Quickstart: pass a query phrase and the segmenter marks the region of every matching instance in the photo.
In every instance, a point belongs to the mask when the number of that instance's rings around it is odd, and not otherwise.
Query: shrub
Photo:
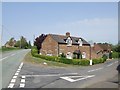
[[[80,60],[78,59],[72,59],[72,64],[75,65],[80,65]]]
[[[103,63],[107,60],[104,58],[101,58],[97,59],[93,59],[92,62],[93,66],[95,64]]]
[[[119,55],[120,57],[120,53],[116,52],[113,52],[112,54],[112,58],[120,58]]]
[[[84,66],[88,66],[90,63],[90,61],[88,60],[81,60],[80,63],[80,65]]]
[[[61,57],[66,58],[66,56],[63,52],[60,56]]]
[[[38,52],[37,47],[33,47],[31,51],[31,54],[35,57],[43,59],[50,61],[61,62],[59,63],[70,64],[77,65],[88,66],[90,63],[90,61],[85,59],[68,59],[62,56],[60,57],[54,56],[50,56],[40,55],[36,52]],[[106,61],[106,57],[104,56],[103,58],[95,59],[91,60],[94,61],[91,63],[95,64],[102,63]]]
[[[104,54],[102,57],[105,62],[107,59],[107,55]]]

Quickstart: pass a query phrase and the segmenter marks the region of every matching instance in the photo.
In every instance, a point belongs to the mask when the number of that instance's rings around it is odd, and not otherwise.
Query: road
[[[13,51],[6,51],[2,53],[2,58],[0,60],[0,64],[2,64],[1,68],[2,66],[2,88],[7,88],[12,77],[15,73],[18,67],[22,61],[24,57],[26,54],[27,53],[31,50],[15,50]]]
[[[117,76],[118,72],[117,72],[116,68],[118,65],[118,60],[109,60],[105,62],[106,63],[91,66],[87,66],[73,67],[57,67],[43,66],[31,64],[29,62],[29,64],[25,62],[20,64],[20,65],[16,72],[19,74],[13,76],[12,80],[14,82],[9,84],[9,88],[89,88],[91,86],[93,87],[95,83],[103,82],[107,80],[111,79],[116,76]],[[113,87],[116,88],[118,88],[118,84],[116,83],[117,84]],[[112,88],[109,84],[108,87],[106,85],[106,88]],[[119,80],[115,81],[118,82],[118,81]],[[22,66],[22,70],[21,68]]]

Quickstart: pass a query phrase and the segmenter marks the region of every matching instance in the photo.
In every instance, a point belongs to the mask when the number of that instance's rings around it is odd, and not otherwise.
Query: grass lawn
[[[0,47],[0,51],[4,52],[5,51],[17,50],[21,49],[19,48],[10,48],[2,47],[1,49]]]
[[[71,67],[75,66],[76,67],[77,66],[78,68],[78,65],[73,65],[65,64],[57,62],[52,61],[48,61],[44,59],[34,57],[30,54],[32,53],[30,52],[27,54],[26,55],[24,59],[24,62],[30,63],[38,65],[44,65],[45,66],[43,63],[44,63],[44,62],[48,64],[46,66],[52,66],[63,67],[69,67],[73,66]],[[80,67],[80,66],[79,65],[79,67]]]

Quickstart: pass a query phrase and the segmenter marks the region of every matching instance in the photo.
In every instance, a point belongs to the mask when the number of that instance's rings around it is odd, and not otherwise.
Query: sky
[[[21,37],[19,36],[24,36],[26,39],[31,41],[32,44],[34,38],[34,34],[36,38],[38,36],[41,34],[56,34],[65,35],[66,32],[70,32],[71,36],[81,37],[85,39],[86,41],[101,42],[106,42],[114,44],[117,44],[118,40],[118,3],[116,2],[15,2],[6,2],[2,3],[2,24],[3,28],[2,43],[3,45],[7,41],[12,37],[13,37],[17,40]]]

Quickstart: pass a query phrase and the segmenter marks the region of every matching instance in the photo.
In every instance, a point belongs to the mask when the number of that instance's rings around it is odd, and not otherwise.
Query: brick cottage
[[[67,32],[66,35],[61,35],[51,34],[47,34],[47,35],[44,41],[43,41],[41,46],[42,46],[40,50],[40,54],[44,55],[55,56],[60,56],[58,55],[62,54],[66,55],[67,58],[72,59],[74,57],[78,59],[81,58],[89,59],[91,58],[91,54],[93,55],[92,58],[96,58],[98,57],[95,53],[91,53],[90,48],[91,48],[89,43],[82,38],[80,37],[75,37],[71,36],[69,32]]]

